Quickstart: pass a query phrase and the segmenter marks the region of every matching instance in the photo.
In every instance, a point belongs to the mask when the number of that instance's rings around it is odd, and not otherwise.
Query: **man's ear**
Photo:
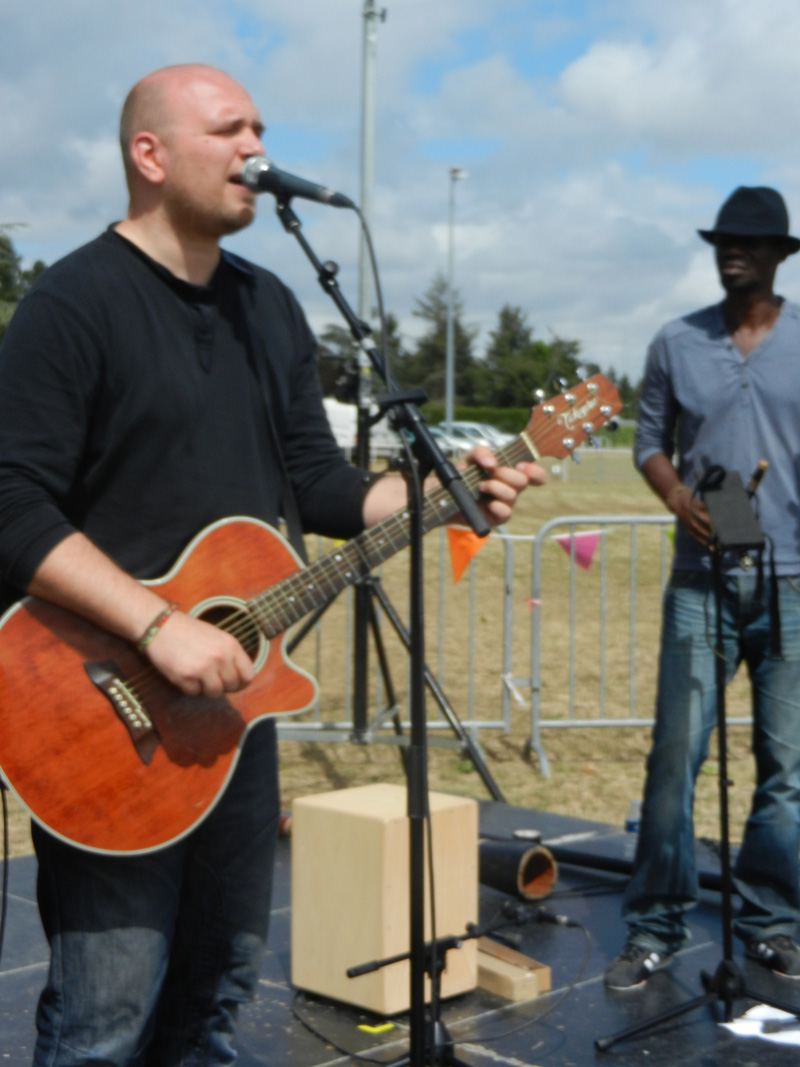
[[[160,185],[165,179],[165,146],[157,135],[149,131],[144,130],[136,133],[130,143],[130,160],[144,180],[153,185]]]

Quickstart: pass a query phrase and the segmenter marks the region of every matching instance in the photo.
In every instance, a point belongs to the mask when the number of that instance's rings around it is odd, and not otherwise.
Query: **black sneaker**
[[[672,955],[658,952],[633,943],[627,942],[620,954],[608,965],[605,974],[605,984],[609,989],[622,990],[634,988],[645,983],[653,972],[667,966],[672,961]]]
[[[746,956],[763,964],[777,973],[784,976],[794,978],[800,978],[800,947],[787,935],[777,935],[761,941],[754,940],[747,943],[745,949]]]

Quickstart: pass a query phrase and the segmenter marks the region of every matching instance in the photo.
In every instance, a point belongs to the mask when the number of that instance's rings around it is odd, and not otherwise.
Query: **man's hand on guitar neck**
[[[461,471],[471,463],[477,465],[490,475],[479,483],[479,488],[483,496],[478,502],[490,525],[499,525],[509,520],[518,497],[529,485],[543,485],[547,480],[547,472],[537,464],[532,462],[519,462],[515,467],[501,466],[492,452],[484,446],[475,446],[458,466]]]
[[[471,464],[479,466],[490,475],[478,484],[482,496],[478,503],[491,526],[507,522],[510,517],[519,494],[530,485],[543,485],[547,479],[546,471],[537,464],[530,462],[520,462],[515,467],[501,466],[492,452],[485,446],[476,446],[456,465],[461,471]],[[407,497],[405,481],[398,476],[379,479],[370,489],[364,501],[363,512],[365,524],[370,527],[406,505]],[[434,475],[425,481],[425,492],[429,491],[439,484]]]

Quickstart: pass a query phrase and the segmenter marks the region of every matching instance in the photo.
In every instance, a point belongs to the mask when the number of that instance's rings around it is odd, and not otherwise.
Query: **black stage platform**
[[[722,1017],[721,1004],[699,1009],[649,1034],[620,1043],[607,1052],[595,1051],[594,1041],[700,994],[700,971],[714,972],[721,958],[718,893],[706,889],[692,919],[693,940],[667,971],[659,972],[642,989],[613,994],[604,989],[602,975],[607,962],[618,952],[625,938],[619,911],[624,875],[590,866],[560,864],[560,876],[548,907],[579,922],[589,934],[588,959],[581,974],[588,942],[581,929],[539,924],[512,929],[521,951],[552,967],[552,994],[514,1006],[480,990],[444,1003],[442,1016],[455,1042],[458,1056],[476,1067],[547,1067],[583,1067],[590,1064],[702,1067],[797,1067],[800,1049],[758,1037],[739,1037],[716,1023]],[[321,999],[300,995],[295,1007],[332,1045],[312,1034],[291,1014],[295,993],[289,981],[290,842],[280,841],[271,937],[256,1000],[242,1012],[240,1023],[240,1062],[243,1067],[327,1067],[351,1062],[337,1047],[379,1062],[388,1062],[407,1051],[407,1017],[393,1019],[393,1029],[375,1035],[359,1028],[384,1022],[354,1009]],[[12,860],[6,943],[0,971],[0,1062],[17,1067],[30,1063],[37,992],[44,975],[47,955],[34,900],[35,863],[32,856]],[[634,838],[610,826],[481,801],[481,834],[501,838],[520,828],[535,828],[558,847],[594,855],[598,865],[612,868],[632,852]],[[749,987],[800,1009],[800,981],[777,978],[760,966],[744,961],[736,941],[736,956]],[[504,896],[481,887],[481,922],[489,921]],[[736,1004],[737,1016],[752,1005],[751,1001]],[[701,854],[701,866],[708,869],[714,862]],[[791,1037],[776,1025],[778,1039]]]

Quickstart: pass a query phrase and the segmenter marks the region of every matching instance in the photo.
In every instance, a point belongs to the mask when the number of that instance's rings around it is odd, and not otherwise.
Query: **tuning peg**
[[[556,377],[556,383],[561,391],[565,390],[569,384],[567,379],[563,377]]]
[[[581,382],[585,381],[588,376],[588,372],[587,368],[582,365],[576,369],[576,374],[578,378]]]
[[[592,422],[587,421],[582,424],[581,428],[584,434],[589,438],[591,437],[593,433],[595,428]]]
[[[574,405],[576,401],[576,397],[574,393],[570,392],[565,392],[563,398],[565,403],[570,406]]]
[[[543,402],[546,395],[543,389],[538,388],[532,391],[532,395],[534,400],[537,404]]]
[[[616,432],[619,427],[619,420],[615,418],[611,418],[606,422],[605,427],[609,432]]]
[[[570,454],[572,459],[574,463],[579,464],[581,463],[581,458],[576,452],[572,451]]]
[[[543,404],[542,409],[545,414],[549,416],[553,415],[555,412],[555,406],[552,404]]]
[[[588,382],[586,386],[587,392],[593,395],[598,392],[598,386],[597,382]]]

